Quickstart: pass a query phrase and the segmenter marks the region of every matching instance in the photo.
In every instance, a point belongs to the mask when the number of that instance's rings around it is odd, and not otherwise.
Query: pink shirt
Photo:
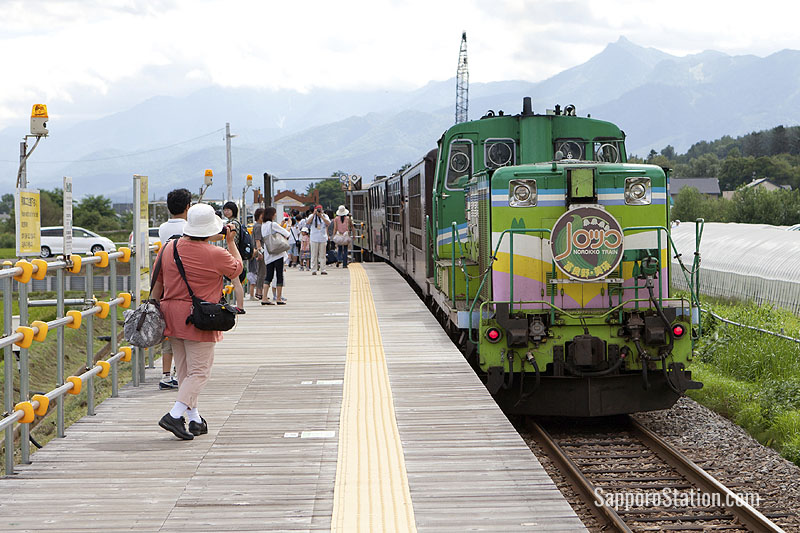
[[[170,242],[162,249],[159,258],[166,252],[157,278],[164,286],[161,302],[161,310],[166,321],[165,336],[182,339],[206,342],[217,342],[223,339],[222,331],[204,331],[196,328],[191,324],[186,324],[186,319],[191,313],[191,297],[173,258],[173,243],[177,243],[178,252],[185,270],[187,279],[196,297],[209,302],[218,302],[222,296],[223,276],[232,279],[240,274],[243,268],[241,261],[234,258],[226,249],[212,245],[205,241],[195,241],[182,238]]]

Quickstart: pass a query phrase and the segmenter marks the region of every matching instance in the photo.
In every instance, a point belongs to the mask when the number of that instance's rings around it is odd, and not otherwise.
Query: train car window
[[[399,179],[396,179],[388,184],[387,213],[387,217],[390,228],[400,230],[402,225],[401,224],[402,209],[401,202],[402,198],[401,191],[401,184]]]
[[[410,230],[410,244],[420,250],[424,249],[422,245],[423,224],[421,174],[417,174],[408,179],[409,222]]]
[[[621,162],[621,153],[618,141],[596,141],[594,144],[595,161],[603,162],[616,163]]]
[[[586,141],[582,139],[557,139],[554,143],[554,160],[569,159],[581,160],[585,159],[586,149]]]
[[[452,189],[458,188],[464,185],[468,176],[472,173],[473,163],[473,152],[472,141],[460,139],[451,142],[447,165],[447,175],[446,184],[447,188]]]
[[[486,168],[494,169],[509,165],[515,164],[516,157],[516,142],[512,139],[486,139],[484,146],[484,160]]]

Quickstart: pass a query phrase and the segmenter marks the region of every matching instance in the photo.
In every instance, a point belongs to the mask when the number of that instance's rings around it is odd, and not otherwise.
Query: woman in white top
[[[264,261],[266,265],[266,275],[262,292],[262,305],[270,305],[273,303],[269,301],[269,287],[272,281],[273,276],[277,276],[276,283],[276,295],[275,302],[278,306],[287,304],[282,299],[282,290],[284,283],[283,277],[284,271],[284,259],[287,255],[283,251],[273,255],[268,252],[265,244],[264,249]],[[288,231],[275,222],[276,214],[276,209],[270,206],[266,208],[263,217],[263,223],[261,228],[262,234],[262,241],[265,243],[270,235],[274,233],[279,233],[288,239],[289,235]]]

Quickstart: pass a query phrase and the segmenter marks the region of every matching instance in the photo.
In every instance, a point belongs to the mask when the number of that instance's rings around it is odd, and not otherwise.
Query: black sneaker
[[[159,390],[173,390],[178,389],[178,385],[176,380],[170,376],[165,376],[159,383]]]
[[[172,417],[168,412],[159,420],[159,426],[173,434],[180,439],[185,440],[192,440],[195,436],[191,433],[187,432],[185,425],[185,419],[182,417],[177,419]]]
[[[193,422],[195,421],[190,421],[188,425],[189,432],[196,436],[202,435],[208,433],[208,428],[207,423],[203,417],[201,417],[201,423]]]
[[[234,307],[235,311],[236,309],[236,314],[244,314],[246,313],[245,309],[237,307]]]

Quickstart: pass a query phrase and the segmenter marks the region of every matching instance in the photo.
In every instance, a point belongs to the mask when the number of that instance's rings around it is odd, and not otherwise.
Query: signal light
[[[502,336],[502,334],[500,330],[496,328],[492,327],[486,331],[486,336],[490,343],[494,343],[498,342]]]
[[[685,328],[681,325],[677,324],[672,327],[673,336],[676,338],[679,338],[683,336],[685,332]]]

